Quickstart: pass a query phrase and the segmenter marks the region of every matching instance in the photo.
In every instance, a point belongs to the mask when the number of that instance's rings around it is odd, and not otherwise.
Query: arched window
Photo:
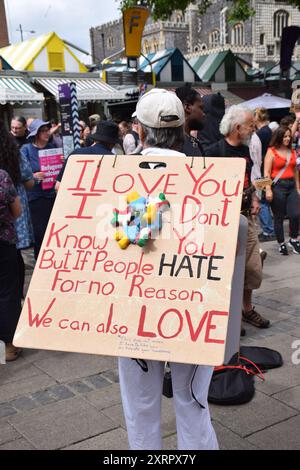
[[[194,52],[199,52],[199,46],[195,46],[194,48]]]
[[[151,52],[151,47],[148,41],[146,39],[144,42],[144,51],[146,55],[150,54]]]
[[[214,29],[209,35],[209,46],[211,47],[215,47],[220,45],[220,33],[219,29]]]
[[[273,19],[273,30],[274,38],[281,38],[282,34],[282,31],[284,27],[288,26],[289,17],[289,13],[287,11],[283,10],[279,10],[275,12]]]
[[[111,36],[109,36],[107,40],[107,45],[109,49],[113,48],[114,46],[114,38]]]
[[[244,27],[242,23],[238,23],[234,25],[231,32],[231,44],[234,45],[244,45]]]
[[[180,23],[183,22],[183,16],[181,14],[177,14],[175,20],[176,23]]]
[[[154,37],[153,40],[153,49],[155,53],[159,50],[159,43],[156,37]]]

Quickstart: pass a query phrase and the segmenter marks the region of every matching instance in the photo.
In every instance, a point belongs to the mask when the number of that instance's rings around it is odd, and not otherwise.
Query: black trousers
[[[15,331],[21,311],[21,301],[19,281],[19,275],[16,246],[0,241],[0,339],[6,343],[12,342]]]
[[[29,202],[30,212],[33,226],[35,242],[34,247],[34,253],[35,259],[37,259],[43,240],[44,236],[51,213],[54,204],[55,198],[40,198]]]
[[[273,200],[271,204],[271,208],[274,216],[274,228],[278,243],[284,243],[284,232],[283,223],[285,215],[287,215],[289,219],[290,229],[290,234],[291,238],[297,238],[299,229],[300,201],[299,195],[297,191],[294,179],[281,179],[272,187],[273,193]]]
[[[22,300],[24,297],[24,293],[25,273],[25,264],[23,259],[21,250],[17,250],[17,260],[18,264],[19,282],[20,294]]]

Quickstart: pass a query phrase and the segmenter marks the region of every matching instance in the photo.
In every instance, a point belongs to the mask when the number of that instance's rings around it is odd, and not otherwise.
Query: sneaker
[[[290,239],[288,243],[289,247],[291,247],[293,252],[294,253],[296,254],[300,254],[300,244],[298,240],[294,241],[293,241]]]
[[[259,241],[261,242],[265,242],[272,241],[276,240],[276,235],[271,235],[270,233],[270,235],[262,233],[261,232],[258,236]]]
[[[280,244],[279,249],[279,253],[282,255],[288,255],[288,251],[287,247],[285,243],[281,243],[283,244]]]
[[[244,321],[258,328],[269,328],[270,326],[270,321],[266,319],[265,319],[256,311],[254,307],[248,312],[243,311],[242,314],[243,321]]]

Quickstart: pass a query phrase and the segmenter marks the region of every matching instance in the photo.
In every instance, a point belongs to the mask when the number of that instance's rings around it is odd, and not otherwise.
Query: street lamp
[[[18,31],[19,31],[21,36],[21,42],[23,42],[23,32],[26,32],[32,34],[36,33],[36,31],[32,30],[24,30],[23,31],[22,26],[23,25],[19,24],[19,29],[15,30]]]

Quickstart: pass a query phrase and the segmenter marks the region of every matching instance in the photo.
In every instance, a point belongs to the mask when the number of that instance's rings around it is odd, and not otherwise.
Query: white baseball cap
[[[162,89],[155,88],[142,96],[138,102],[136,107],[137,119],[143,124],[152,128],[174,128],[182,126],[185,121],[185,115],[182,103],[175,93]]]

